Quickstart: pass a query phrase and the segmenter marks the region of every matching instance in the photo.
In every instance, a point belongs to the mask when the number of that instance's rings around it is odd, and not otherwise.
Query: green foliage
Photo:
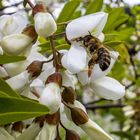
[[[79,5],[80,5],[80,1],[78,0],[72,0],[68,2],[67,2],[61,12],[57,20],[58,23],[63,22],[70,20],[73,14],[76,10]]]
[[[28,2],[28,0],[24,0],[23,3],[23,5],[25,8]]]
[[[34,117],[35,117],[47,114],[49,110],[48,109],[47,107],[40,104],[36,102],[29,100],[20,98],[3,96],[4,97],[0,96],[0,125],[2,125],[10,123],[15,121],[19,121],[27,119]]]
[[[89,4],[86,10],[86,13],[84,14],[89,14],[93,13],[98,12],[102,9],[103,4],[103,0],[92,0]]]
[[[26,59],[26,57],[24,56],[14,56],[4,55],[0,55],[0,64],[10,63],[22,61]]]
[[[129,16],[124,13],[124,8],[120,7],[122,8],[115,8],[111,10],[113,11],[109,12],[109,13],[107,22],[105,26],[104,30],[105,34],[106,32],[110,32],[111,31],[116,29],[114,28],[116,28],[128,20]]]

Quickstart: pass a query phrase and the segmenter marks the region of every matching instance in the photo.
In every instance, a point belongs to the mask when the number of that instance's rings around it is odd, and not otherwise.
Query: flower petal
[[[47,84],[42,93],[40,99],[40,103],[46,105],[50,110],[50,112],[48,113],[52,114],[56,112],[57,112],[57,111],[59,108],[61,104],[61,99],[60,90],[59,86],[55,83],[50,83],[48,84]]]
[[[82,47],[72,45],[68,53],[63,56],[62,59],[62,65],[66,68],[72,73],[74,74],[79,72],[85,68],[86,66],[86,61],[87,55],[86,50]]]
[[[97,13],[84,16],[76,19],[69,23],[66,28],[66,32],[67,38],[68,40],[72,40],[72,39],[84,36],[89,34],[89,32],[93,34],[91,35],[97,36],[101,33],[106,23],[108,14],[103,12],[97,12]]]
[[[96,64],[93,69],[92,72],[91,77],[91,81],[95,82],[93,81],[96,79],[102,77],[108,74],[111,70],[116,60],[119,55],[118,52],[112,51],[110,53],[111,57],[111,61],[110,65],[107,70],[103,71],[100,69],[99,64]]]
[[[36,32],[37,32],[39,36],[47,37],[51,35],[57,30],[57,26],[55,21],[50,13],[44,13],[41,12],[37,13],[34,17],[35,26]]]
[[[93,139],[94,138],[96,140],[113,140],[113,138],[112,138],[98,125],[90,119],[89,119],[87,123],[80,125],[80,126],[88,135],[89,136]]]
[[[94,91],[95,94],[97,94],[102,97],[106,99],[115,100],[117,100],[124,96],[125,92],[125,87],[122,85],[116,80],[112,78],[106,76],[95,80],[94,83],[92,80],[91,82],[91,86]]]

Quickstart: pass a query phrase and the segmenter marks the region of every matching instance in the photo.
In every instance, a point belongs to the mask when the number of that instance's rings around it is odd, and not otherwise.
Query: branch
[[[86,106],[85,105],[86,109],[94,110],[99,109],[103,109],[116,108],[121,108],[125,106],[124,104],[108,104],[104,105],[90,105]]]

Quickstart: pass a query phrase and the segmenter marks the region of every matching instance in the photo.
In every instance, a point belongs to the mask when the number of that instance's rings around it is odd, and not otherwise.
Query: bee
[[[110,54],[108,50],[104,45],[99,39],[95,37],[90,34],[89,35],[85,35],[87,36],[77,38],[76,41],[78,42],[80,41],[83,45],[89,54],[90,54],[91,58],[88,63],[89,70],[88,71],[88,75],[90,78],[92,71],[92,70],[95,64],[99,64],[100,69],[103,71],[104,71],[109,67],[111,62],[111,58]]]

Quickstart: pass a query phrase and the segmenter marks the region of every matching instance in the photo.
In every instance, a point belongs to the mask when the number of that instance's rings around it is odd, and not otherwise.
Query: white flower
[[[34,140],[36,138],[40,131],[41,130],[40,125],[39,123],[33,123],[30,125],[31,126],[27,128],[21,135],[16,138],[16,140],[26,140],[24,139],[29,140]]]
[[[53,114],[53,113],[57,112],[58,108],[59,109],[61,102],[60,87],[55,83],[51,83],[47,84],[42,93],[40,99],[40,103],[46,105],[50,110],[49,114]]]
[[[124,96],[125,92],[125,87],[123,86],[116,80],[107,76],[103,76],[105,77],[102,77],[98,79],[96,79],[94,83],[94,81],[91,81],[91,86],[95,94],[97,94],[102,97],[106,99],[115,100],[117,100]]]
[[[5,78],[9,76],[6,70],[1,66],[0,67],[0,78]]]
[[[84,37],[84,36],[89,34],[89,32],[93,35],[97,37],[98,36],[99,36],[103,29],[105,25],[107,20],[108,14],[103,12],[97,12],[97,13],[84,16],[76,19],[72,21],[67,25],[66,30],[66,35],[68,40],[70,40],[80,37]]]
[[[57,28],[57,27],[56,23],[51,14],[47,13],[39,12],[34,16],[35,27],[36,31],[39,36],[47,37],[51,35],[55,32],[56,32]]]
[[[1,46],[0,47],[0,55],[3,55],[3,50]]]
[[[14,90],[18,92],[22,92],[25,88],[28,84],[29,85],[31,78],[30,80],[31,76],[29,72],[28,74],[28,71],[25,71],[15,76],[10,78],[11,79],[6,80],[6,81]]]
[[[22,53],[31,45],[32,45],[32,43],[33,39],[30,37],[26,35],[22,34],[11,34],[13,35],[9,35],[3,38],[2,39],[0,43],[2,48],[6,54],[7,53],[9,55],[18,55]]]
[[[40,140],[47,140],[45,139],[50,140],[54,140],[56,136],[57,130],[56,125],[49,124],[45,122],[43,127],[40,132],[39,137]]]
[[[10,135],[3,127],[0,127],[0,139],[3,140],[15,140],[15,138]]]
[[[87,85],[88,83],[95,93],[101,96],[106,99],[116,100],[124,96],[125,92],[125,88],[119,82],[114,79],[107,77],[104,76],[109,73],[115,62],[118,56],[118,53],[114,51],[110,51],[111,61],[109,66],[106,71],[102,71],[98,64],[95,64],[92,70],[91,76],[89,78],[88,75],[88,67],[87,65],[90,58],[87,54],[86,50],[83,46],[83,45],[78,42],[74,41],[75,38],[82,37],[89,35],[89,32],[94,36],[102,40],[103,42],[104,36],[102,33],[103,27],[104,27],[107,20],[107,14],[103,12],[98,12],[98,13],[87,15],[74,20],[67,25],[66,30],[67,40],[71,41],[72,45],[69,51],[63,56],[61,61],[63,66],[69,71],[74,74],[77,74],[78,78],[82,85]]]
[[[93,121],[90,119],[89,119],[87,123],[80,125],[80,126],[87,134],[89,136],[93,139],[96,140],[113,140],[113,138],[112,138],[98,125]]]
[[[77,45],[72,45],[69,51],[63,56],[61,61],[63,66],[69,70],[70,72],[74,74],[79,72],[85,68],[87,64],[87,54],[86,50],[82,47],[76,46]]]
[[[24,12],[17,12],[17,13],[10,15],[4,15],[0,17],[0,29],[1,37],[4,36],[5,36],[16,33],[20,33],[27,24],[28,23],[27,18]]]

